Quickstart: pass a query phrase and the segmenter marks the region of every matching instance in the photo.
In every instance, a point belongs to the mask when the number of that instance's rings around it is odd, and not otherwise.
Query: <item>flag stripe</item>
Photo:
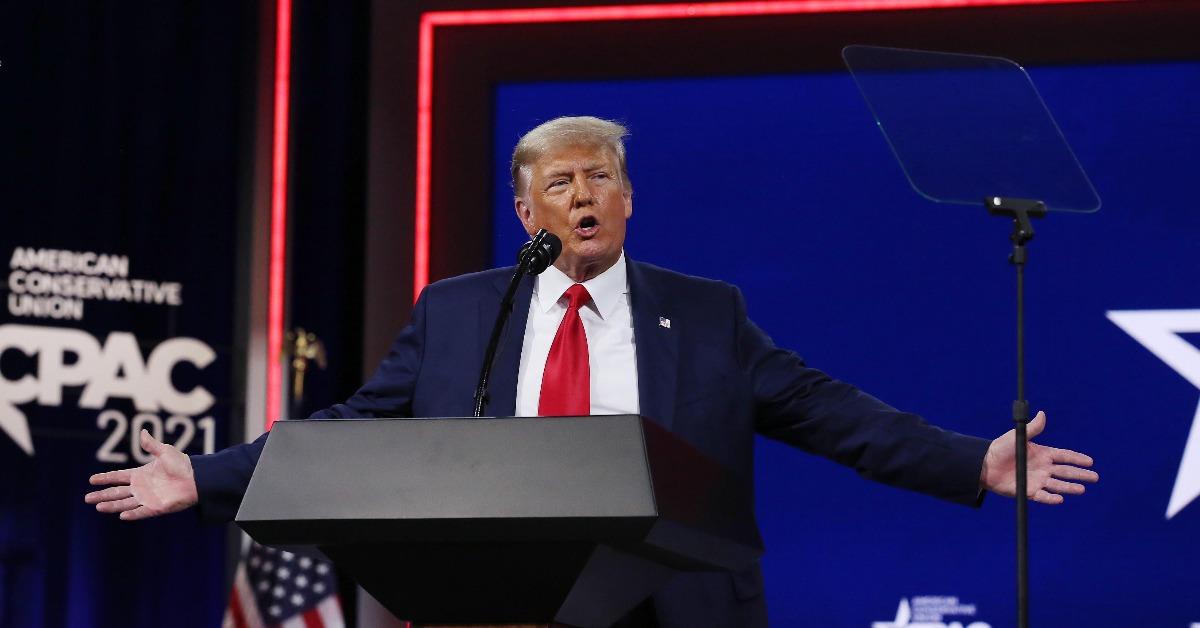
[[[242,618],[240,608],[235,593],[231,588],[229,603],[223,618],[222,624],[222,628],[244,628],[244,619]]]
[[[246,567],[244,563],[238,569],[235,578],[234,590],[237,596],[237,603],[243,619],[243,625],[247,628],[263,628],[264,624],[256,603],[246,571]]]
[[[340,604],[340,600],[336,595],[332,595],[325,598],[315,609],[318,613],[325,626],[343,626],[343,619]]]
[[[305,611],[301,616],[305,624],[306,628],[325,628],[325,624],[316,607],[314,607]]]

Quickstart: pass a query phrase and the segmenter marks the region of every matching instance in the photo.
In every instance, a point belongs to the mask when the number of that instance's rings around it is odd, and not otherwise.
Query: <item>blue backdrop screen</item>
[[[847,73],[784,76],[501,85],[495,93],[494,264],[507,265],[524,235],[514,217],[507,170],[510,149],[523,131],[557,115],[590,114],[624,121],[633,133],[627,144],[635,200],[626,249],[631,258],[735,283],[745,292],[751,317],[781,345],[796,350],[812,365],[947,428],[991,438],[1009,429],[1009,407],[1014,394],[1014,278],[1007,261],[1009,224],[974,207],[931,204],[911,190]],[[1038,224],[1027,279],[1028,378],[1031,403],[1050,417],[1041,441],[1093,454],[1103,482],[1064,506],[1030,508],[1032,616],[1039,625],[1184,625],[1199,621],[1200,504],[1191,501],[1200,490],[1200,450],[1200,351],[1193,342],[1200,336],[1200,218],[1192,198],[1200,139],[1200,63],[1032,68],[1031,75],[1105,204],[1097,215],[1052,215]],[[768,603],[773,625],[882,626],[932,622],[1001,626],[1013,623],[1014,502],[991,495],[977,511],[860,480],[852,471],[760,438],[756,459],[759,520],[765,536]]]

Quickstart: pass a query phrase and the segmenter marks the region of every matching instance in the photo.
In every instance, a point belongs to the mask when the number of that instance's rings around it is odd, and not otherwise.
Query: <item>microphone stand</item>
[[[515,293],[524,275],[536,275],[546,270],[555,260],[561,252],[561,241],[552,234],[541,228],[531,240],[523,245],[518,254],[518,265],[501,300],[500,311],[494,324],[486,351],[474,397],[474,417],[483,417],[487,407],[489,381],[503,331],[512,312]]]
[[[488,401],[488,388],[491,372],[502,333],[512,312],[515,293],[522,279],[528,272],[530,255],[522,255],[522,259],[512,277],[500,304],[500,311],[493,327],[486,351],[474,398],[474,417],[483,417]]]
[[[1015,427],[1017,542],[1017,627],[1027,628],[1029,606],[1028,589],[1027,454],[1027,425],[1029,421],[1029,405],[1025,397],[1024,344],[1024,269],[1027,259],[1025,244],[1035,237],[1031,219],[1043,217],[1048,213],[1044,203],[1036,200],[996,197],[986,197],[984,203],[990,214],[1012,218],[1013,228],[1010,238],[1013,246],[1008,260],[1016,269],[1016,281],[1017,399],[1013,402],[1012,415]]]

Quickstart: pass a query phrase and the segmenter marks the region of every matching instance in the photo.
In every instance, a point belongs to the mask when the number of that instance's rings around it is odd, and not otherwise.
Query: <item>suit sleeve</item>
[[[309,419],[400,417],[411,416],[412,400],[423,355],[425,332],[426,290],[414,307],[411,321],[397,336],[389,353],[366,384],[344,403],[314,413]],[[210,455],[192,455],[191,460],[199,499],[198,510],[204,520],[217,523],[233,521],[268,436],[268,431],[250,443],[235,445]]]
[[[733,287],[739,362],[751,379],[756,408],[756,430],[761,434],[853,468],[862,477],[928,494],[960,504],[977,505],[983,500],[979,483],[983,457],[990,443],[984,439],[963,435],[930,425],[919,416],[897,410],[849,384],[834,379],[819,370],[808,368],[799,356],[778,346],[747,317],[742,294]]]
[[[252,442],[232,446],[210,455],[190,455],[198,497],[197,509],[203,521],[214,523],[225,523],[234,519],[259,457],[269,434],[265,432]]]

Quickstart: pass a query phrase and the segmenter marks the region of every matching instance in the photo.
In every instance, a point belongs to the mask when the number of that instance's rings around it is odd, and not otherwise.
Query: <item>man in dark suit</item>
[[[969,505],[979,504],[985,489],[1011,496],[1015,490],[1014,433],[990,441],[941,430],[809,367],[796,354],[779,348],[747,317],[740,291],[725,283],[688,276],[627,259],[623,249],[626,223],[632,214],[632,193],[619,124],[593,118],[558,118],[531,130],[515,147],[512,170],[516,213],[529,235],[544,227],[562,240],[563,252],[550,270],[522,284],[492,380],[492,415],[645,414],[731,469],[751,476],[754,434],[762,434],[848,465],[865,477]],[[416,304],[412,318],[373,377],[350,399],[312,417],[471,416],[475,373],[511,269],[500,269],[449,279],[429,286]],[[88,494],[87,502],[130,521],[199,505],[206,518],[232,520],[267,437],[208,456],[188,457],[142,433],[143,445],[156,459],[143,467],[98,474],[91,483],[117,485]],[[767,624],[761,572],[757,567],[740,574],[681,574],[623,622],[626,626],[761,626]],[[1031,444],[1029,451],[1029,496],[1036,501],[1054,505],[1098,479],[1084,454]],[[1031,439],[1042,431],[1046,417],[1040,412],[1028,428]]]

